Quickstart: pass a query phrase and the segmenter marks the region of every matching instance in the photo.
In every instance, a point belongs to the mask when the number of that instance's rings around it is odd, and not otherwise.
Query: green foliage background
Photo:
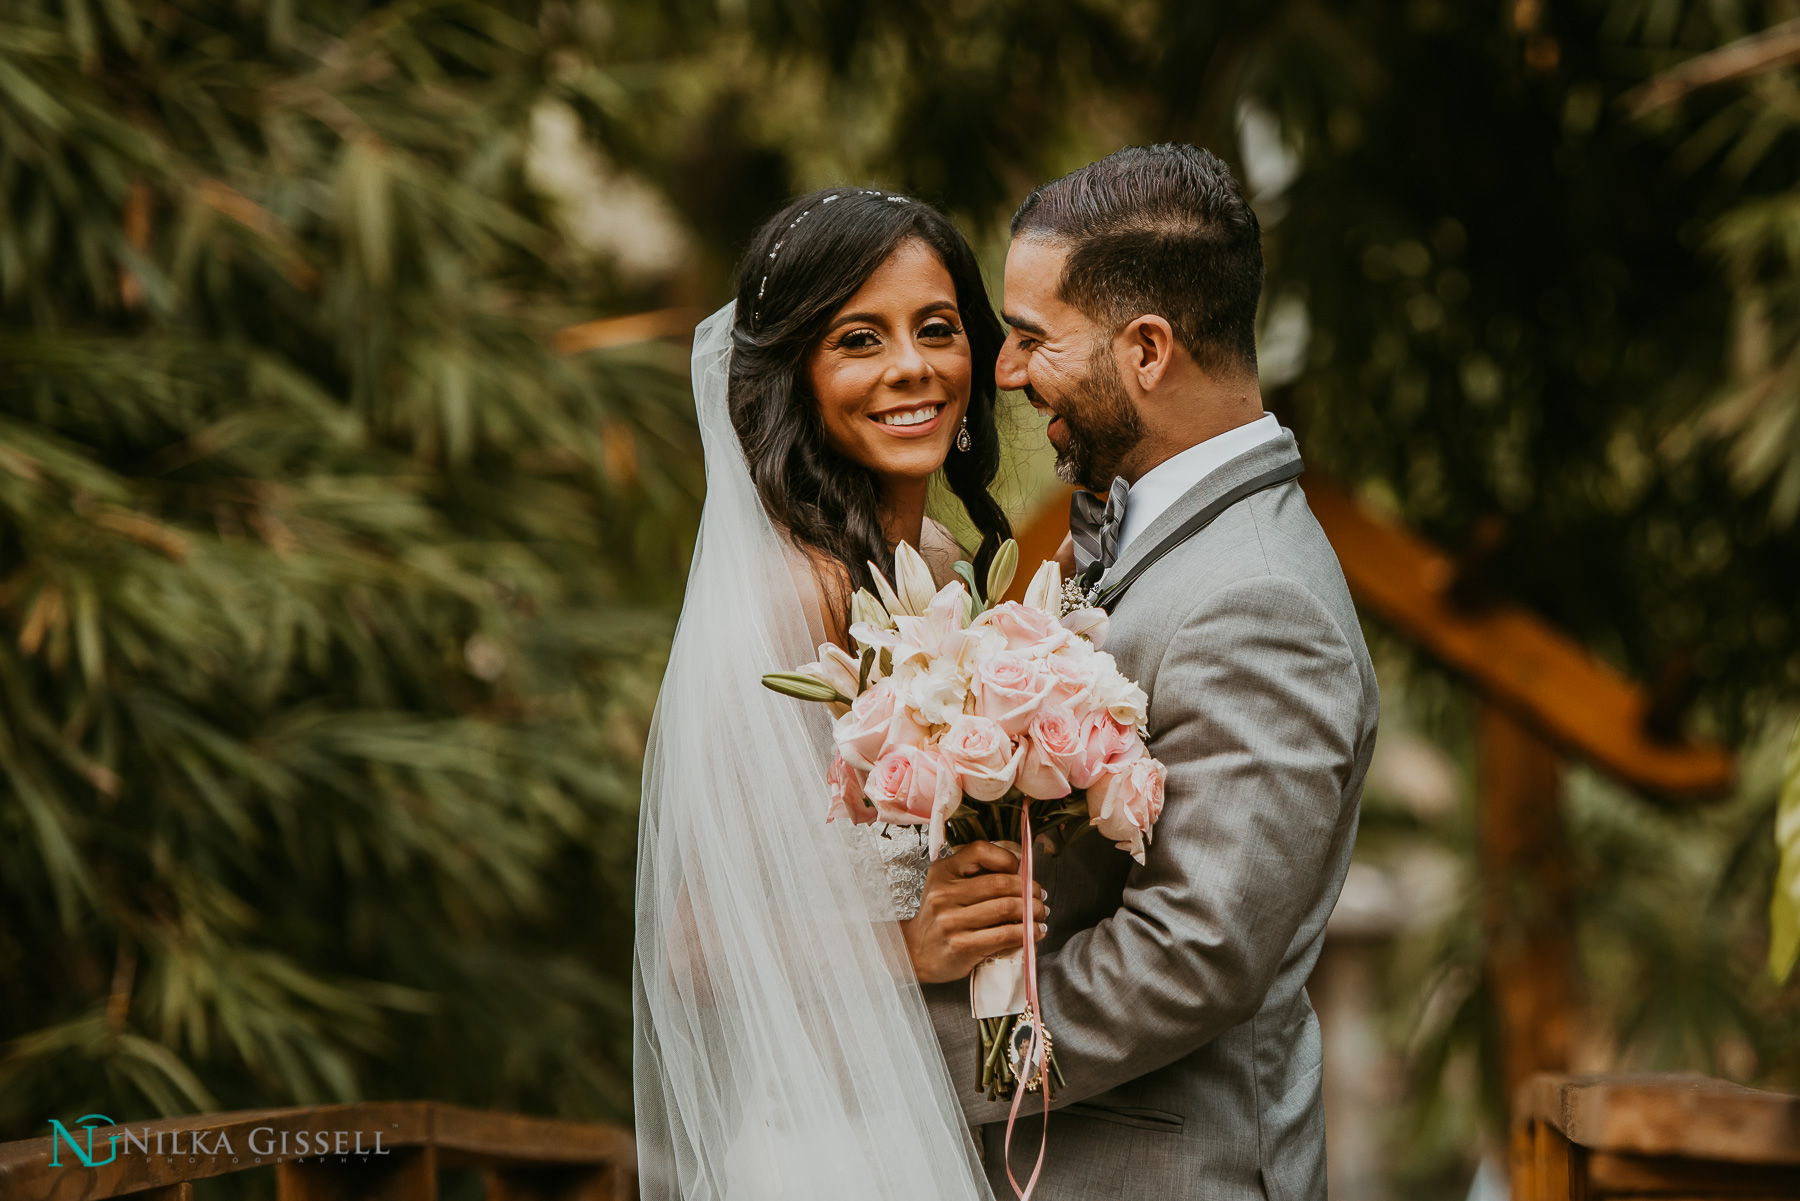
[[[0,573],[10,636],[0,643],[0,1007],[9,1044],[0,1066],[0,1123],[15,1134],[93,1102],[130,1114],[415,1093],[510,1107],[617,1113],[629,1106],[627,958],[635,768],[696,497],[694,450],[681,383],[657,360],[553,355],[550,334],[596,304],[597,283],[557,267],[554,238],[520,171],[547,48],[568,37],[531,5],[126,5],[11,7],[0,30],[4,203],[0,224]]]
[[[947,207],[997,268],[1009,211],[1032,185],[1130,141],[1196,140],[1245,169],[1266,227],[1270,311],[1305,313],[1306,355],[1269,396],[1313,462],[1447,546],[1492,542],[1481,587],[1531,604],[1628,672],[1696,693],[1689,727],[1750,749],[1742,796],[1701,816],[1654,806],[1579,773],[1570,791],[1591,1018],[1610,1061],[1796,1082],[1796,998],[1766,974],[1777,771],[1756,767],[1800,690],[1800,434],[1793,79],[1781,71],[1631,120],[1618,98],[1660,69],[1793,14],[1784,0],[1257,0],[900,0],[306,2],[23,0],[0,14],[0,852],[0,1133],[34,1134],[47,1116],[410,1095],[573,1114],[628,1114],[627,964],[635,772],[698,505],[699,477],[679,347],[646,345],[559,356],[554,333],[579,319],[716,302],[753,225],[797,190],[840,181],[906,188]],[[1392,1035],[1414,1073],[1394,1134],[1415,1196],[1463,1190],[1492,1093],[1491,1040],[1465,906],[1402,941],[1388,965]],[[571,114],[586,145],[655,196],[685,232],[678,263],[648,276],[591,249],[531,167],[544,113]],[[1468,696],[1377,629],[1392,729],[1417,729],[1470,765]],[[1463,808],[1435,824],[1371,797],[1367,854],[1427,843],[1467,863],[1474,826]],[[1037,482],[1025,453],[1008,495],[1029,499]]]

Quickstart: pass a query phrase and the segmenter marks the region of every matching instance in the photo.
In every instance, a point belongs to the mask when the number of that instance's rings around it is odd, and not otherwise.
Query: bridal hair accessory
[[[822,198],[817,204],[806,209],[793,221],[769,253],[765,271],[760,281],[752,316],[752,330],[760,326],[760,309],[777,256],[796,228],[814,209],[832,203],[843,195],[858,194],[882,196],[890,202],[910,203],[910,198],[896,194],[887,194],[878,190],[862,189],[853,189],[846,192],[834,193]]]
[[[967,425],[967,414],[962,417],[960,428],[955,440],[955,446],[958,451],[966,453],[972,448],[972,438]]]
[[[814,210],[810,207],[800,214],[787,228],[782,239],[778,240],[768,255],[769,262],[765,266],[765,271],[760,281],[753,313],[752,325],[755,329],[760,323],[760,307],[764,297],[770,273],[779,252],[794,229]],[[822,199],[817,207],[836,201],[839,194],[835,193]]]
[[[852,597],[850,635],[860,653],[821,644],[818,661],[761,678],[775,692],[832,706],[835,752],[827,772],[827,819],[927,827],[930,859],[938,859],[948,842],[1017,841],[1023,905],[1029,913],[1034,897],[1034,854],[1039,836],[1049,839],[1066,827],[1095,828],[1141,864],[1163,805],[1167,768],[1146,751],[1147,697],[1103,649],[1110,621],[1103,609],[1069,604],[1057,563],[1044,562],[1020,602],[996,601],[1010,586],[1018,563],[1018,545],[1009,539],[996,551],[982,589],[969,562],[954,565],[960,578],[937,590],[924,559],[905,542],[896,549],[894,582],[870,563],[877,595],[860,588]],[[1025,1094],[1043,1089],[1046,1126],[1036,1165],[1024,1187],[1006,1173],[1020,1201],[1029,1199],[1043,1166],[1052,1093],[1063,1084],[1038,992],[1035,923],[1026,922],[1020,948],[978,965],[970,980],[972,1014],[980,1030],[976,1085],[991,1100],[1010,1100],[1006,1147]]]

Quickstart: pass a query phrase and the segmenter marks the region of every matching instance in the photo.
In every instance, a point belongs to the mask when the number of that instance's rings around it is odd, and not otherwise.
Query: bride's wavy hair
[[[994,366],[1004,338],[970,245],[949,220],[929,205],[896,194],[853,188],[824,189],[795,200],[759,229],[739,266],[728,388],[729,413],[755,485],[769,516],[805,548],[822,554],[844,567],[850,590],[874,585],[866,563],[873,562],[892,578],[893,554],[886,546],[878,511],[880,486],[872,471],[830,446],[805,367],[831,319],[900,244],[915,237],[933,249],[951,276],[974,365],[966,423],[972,441],[967,451],[951,450],[941,474],[983,536],[975,561],[977,579],[983,579],[992,555],[1011,532],[1008,520],[988,489],[999,468],[1000,452],[995,416]],[[848,595],[826,599],[840,611]]]

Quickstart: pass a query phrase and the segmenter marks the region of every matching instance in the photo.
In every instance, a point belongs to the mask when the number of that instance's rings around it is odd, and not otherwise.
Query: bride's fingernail
[[[1043,923],[1038,923],[1037,929],[1040,937],[1047,935],[1048,929],[1047,924]]]

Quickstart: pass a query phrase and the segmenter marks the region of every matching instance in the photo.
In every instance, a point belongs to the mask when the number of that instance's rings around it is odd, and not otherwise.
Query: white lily
[[[969,608],[969,593],[960,581],[953,581],[938,592],[927,606],[923,617],[904,616],[895,618],[896,633],[891,643],[884,638],[877,640],[876,645],[891,646],[896,672],[902,663],[914,658],[960,660],[963,647],[974,637],[965,627],[964,620]]]
[[[1023,603],[1028,607],[1039,610],[1054,618],[1060,617],[1062,585],[1060,566],[1055,560],[1046,560],[1039,568],[1026,592]]]
[[[906,612],[912,615],[924,615],[937,591],[929,568],[922,556],[909,544],[902,542],[896,547],[895,562],[897,592],[906,605]]]

